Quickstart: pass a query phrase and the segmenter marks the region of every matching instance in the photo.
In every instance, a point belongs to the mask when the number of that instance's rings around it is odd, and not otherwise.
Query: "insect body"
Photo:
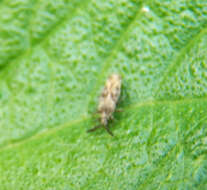
[[[120,75],[116,74],[112,74],[107,80],[104,88],[99,99],[98,111],[97,111],[99,115],[101,125],[99,125],[87,131],[90,132],[94,131],[97,129],[101,127],[104,127],[107,131],[109,134],[113,136],[112,132],[109,129],[107,124],[110,119],[113,119],[113,112],[115,111],[118,100],[120,95],[121,87],[121,79]]]

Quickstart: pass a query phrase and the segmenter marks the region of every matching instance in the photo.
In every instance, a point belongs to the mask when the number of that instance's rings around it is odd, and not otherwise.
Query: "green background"
[[[110,190],[165,190],[169,189],[188,190],[202,190],[207,189],[207,0],[49,0],[0,0],[0,190],[75,190],[79,189]],[[120,73],[123,79],[122,93],[119,108],[123,109],[123,113],[115,113],[115,120],[108,125],[116,136],[112,138],[106,131],[101,129],[96,132],[89,134],[85,132],[97,123],[92,115],[96,109],[99,94],[107,77],[114,72]]]

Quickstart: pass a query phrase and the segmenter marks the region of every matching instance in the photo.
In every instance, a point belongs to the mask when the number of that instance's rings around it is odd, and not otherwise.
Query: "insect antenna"
[[[108,133],[112,136],[115,136],[113,134],[107,126],[104,126],[104,127]]]
[[[98,125],[93,128],[86,131],[88,132],[92,132],[99,128],[101,128],[101,126],[99,125]]]

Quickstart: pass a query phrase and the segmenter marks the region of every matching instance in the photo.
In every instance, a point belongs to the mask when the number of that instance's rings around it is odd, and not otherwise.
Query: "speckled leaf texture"
[[[0,0],[0,190],[182,190],[207,190],[207,0],[47,0]],[[93,133],[85,133],[96,124],[95,113],[99,94],[107,77],[113,72],[120,73],[123,79],[121,98],[118,105],[123,111],[114,115],[115,119],[108,124],[116,137],[111,137],[105,130],[101,129]]]

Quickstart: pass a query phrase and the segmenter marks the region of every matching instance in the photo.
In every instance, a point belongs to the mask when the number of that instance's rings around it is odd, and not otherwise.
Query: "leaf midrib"
[[[28,138],[24,138],[23,140],[19,140],[19,142],[17,138],[15,143],[7,143],[3,145],[5,146],[0,146],[0,151],[6,150],[11,148],[19,146],[33,140],[37,139],[57,133],[57,131],[59,131],[67,127],[72,126],[76,124],[81,123],[85,121],[87,121],[91,119],[91,117],[90,115],[86,116],[84,115],[79,117],[82,119],[75,120],[68,122],[66,122],[58,126],[52,128],[43,132],[34,134],[33,136],[29,136]],[[174,106],[182,104],[191,104],[191,103],[207,101],[207,96],[203,97],[197,98],[188,98],[177,100],[170,100],[158,101],[158,100],[139,102],[140,103],[130,105],[124,108],[124,112],[135,109],[143,107],[150,106],[163,105]]]

